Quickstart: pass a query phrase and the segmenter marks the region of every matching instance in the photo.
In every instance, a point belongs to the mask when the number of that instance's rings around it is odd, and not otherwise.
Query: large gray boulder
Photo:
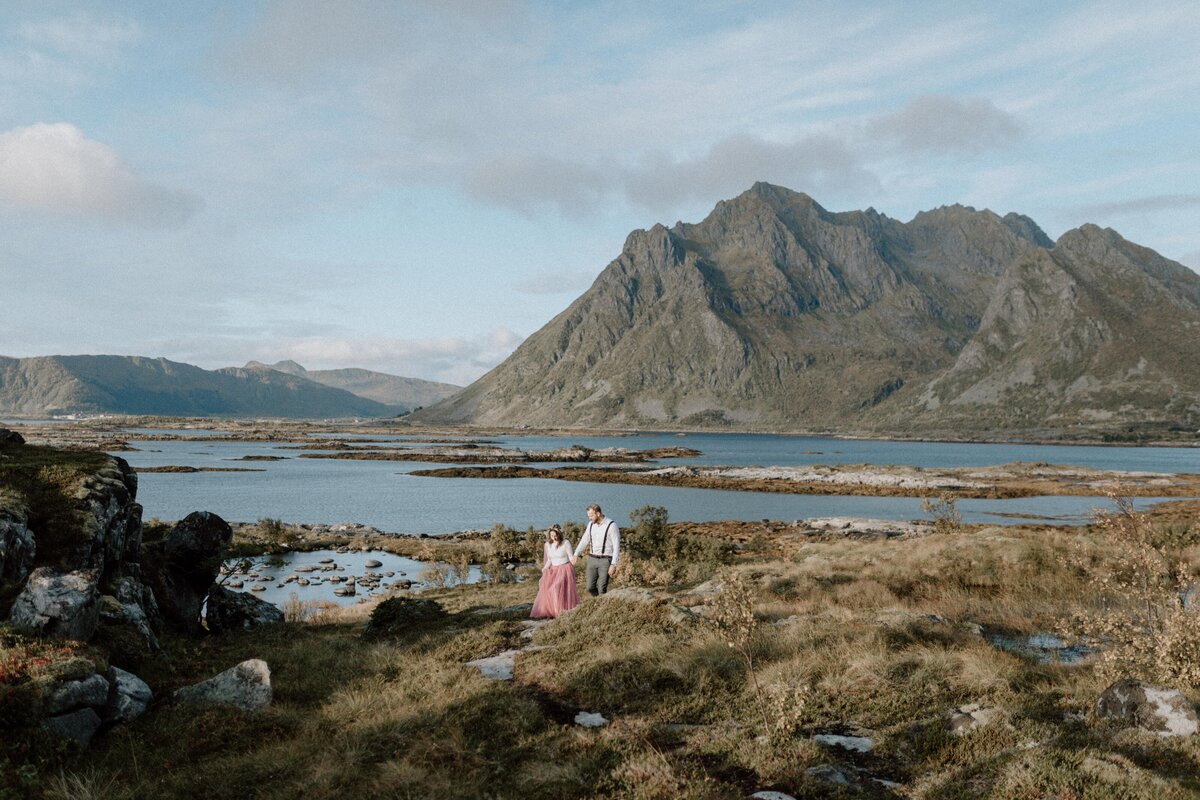
[[[227,706],[248,711],[258,711],[270,705],[272,697],[269,666],[262,659],[251,659],[244,662],[201,683],[176,690],[173,696],[176,701]]]
[[[97,570],[82,570],[64,573],[42,566],[31,574],[23,590],[12,606],[10,620],[15,627],[36,634],[83,641],[89,640],[96,631],[99,613],[98,605]]]
[[[109,676],[111,684],[111,689],[106,699],[103,714],[104,722],[129,722],[144,713],[152,698],[152,692],[149,686],[137,676],[115,667],[110,667]]]
[[[276,606],[246,593],[234,591],[222,586],[214,586],[209,594],[206,611],[206,620],[210,632],[217,632],[247,629],[267,624],[284,622],[284,613]]]
[[[89,707],[81,709],[64,714],[47,718],[43,723],[44,727],[52,733],[62,738],[74,740],[82,747],[86,747],[101,726],[101,719],[95,710]]]
[[[1122,679],[1109,686],[1096,701],[1095,712],[1100,719],[1110,719],[1143,729],[1164,737],[1187,736],[1200,733],[1200,719],[1193,704],[1178,690],[1156,687],[1145,682],[1131,679]]]
[[[85,706],[101,707],[106,704],[110,691],[110,682],[102,674],[94,673],[83,679],[66,681],[49,694],[44,701],[46,714],[55,715]]]
[[[218,574],[222,560],[232,539],[232,529],[222,518],[209,512],[193,512],[175,526],[167,536],[163,546],[163,563],[160,569],[161,584],[155,587],[155,595],[162,613],[167,620],[186,631],[197,633],[203,631],[200,620],[201,608]]]

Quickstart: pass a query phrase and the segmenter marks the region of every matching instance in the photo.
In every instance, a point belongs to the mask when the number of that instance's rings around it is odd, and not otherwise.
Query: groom
[[[573,564],[586,547],[589,553],[586,569],[586,584],[588,593],[593,596],[606,593],[609,577],[615,575],[619,559],[620,545],[620,532],[615,523],[604,516],[599,505],[593,503],[587,507],[588,523],[571,560]]]

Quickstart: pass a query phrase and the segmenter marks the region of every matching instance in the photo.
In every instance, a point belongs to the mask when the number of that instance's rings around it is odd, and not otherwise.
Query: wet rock
[[[373,569],[378,568],[382,566],[382,562],[372,559],[366,561],[364,565],[367,569]]]
[[[42,725],[53,734],[61,738],[73,740],[82,747],[86,747],[99,729],[101,725],[101,718],[93,708],[83,708],[69,713],[47,718]]]
[[[960,737],[992,722],[999,716],[999,709],[992,707],[984,707],[976,703],[972,703],[952,710],[947,716],[945,722],[945,728],[953,736]]]
[[[100,707],[104,706],[109,695],[110,683],[103,675],[94,673],[86,678],[64,682],[45,699],[45,712],[50,715],[55,715],[85,706]]]
[[[98,570],[83,570],[64,573],[42,566],[30,575],[25,587],[12,606],[9,619],[15,627],[40,635],[85,641],[89,640],[95,632],[99,621],[99,592],[97,586]]]
[[[144,713],[152,698],[152,692],[149,686],[137,676],[116,667],[110,667],[109,676],[111,687],[104,709],[103,718],[104,722],[129,722]]]
[[[224,587],[216,586],[210,592],[206,609],[206,619],[209,630],[213,632],[223,632],[233,630],[244,630],[263,625],[284,622],[284,613],[276,606],[245,593],[232,591]]]
[[[1110,719],[1143,729],[1164,737],[1187,736],[1200,733],[1200,718],[1191,702],[1180,692],[1173,689],[1156,687],[1145,682],[1131,679],[1122,679],[1109,686],[1096,701],[1095,712],[1100,719]]]
[[[229,706],[248,711],[258,711],[270,705],[272,698],[272,691],[269,668],[265,660],[253,659],[244,662],[201,683],[179,689],[173,695],[175,701]]]

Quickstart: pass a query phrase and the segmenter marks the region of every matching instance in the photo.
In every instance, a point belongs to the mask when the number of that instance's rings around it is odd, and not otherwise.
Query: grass
[[[579,608],[539,630],[533,641],[546,647],[517,655],[514,683],[489,682],[462,662],[522,646],[519,603],[532,601],[533,583],[460,585],[421,593],[446,612],[371,640],[361,635],[370,609],[358,605],[263,629],[195,640],[166,637],[171,659],[151,662],[142,674],[159,697],[254,656],[270,663],[276,701],[257,715],[160,705],[141,719],[100,736],[89,752],[39,762],[38,785],[51,796],[262,798],[327,797],[743,797],[762,788],[803,796],[840,796],[809,771],[831,764],[856,777],[862,796],[895,796],[873,777],[902,783],[904,796],[923,798],[1127,797],[1160,799],[1200,794],[1200,737],[1172,741],[1105,725],[1088,714],[1104,682],[1091,665],[1044,664],[994,648],[975,631],[1044,632],[1083,608],[1101,605],[1089,570],[1112,564],[1116,553],[1099,528],[960,526],[941,534],[899,539],[855,539],[740,524],[728,526],[727,546],[702,548],[702,564],[667,563],[653,592],[662,602],[586,597]],[[744,582],[753,620],[748,630],[753,661],[743,658],[678,580],[683,575]],[[944,730],[944,714],[965,702],[998,707],[999,719],[958,739]],[[1160,520],[1161,531],[1196,556],[1195,512],[1176,506]],[[871,753],[850,755],[813,742],[817,732],[861,734],[876,742]],[[444,543],[483,562],[491,554],[486,538]],[[571,724],[576,711],[601,712],[612,724],[594,731]],[[654,536],[697,536],[695,526],[669,525]],[[777,733],[763,736],[764,712]],[[686,563],[689,550],[666,548]],[[707,526],[702,535],[718,536],[722,526]],[[1196,699],[1199,686],[1179,686]]]

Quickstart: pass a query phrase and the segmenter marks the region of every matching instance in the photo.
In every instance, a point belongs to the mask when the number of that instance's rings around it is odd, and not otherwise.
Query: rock
[[[992,707],[983,707],[978,704],[968,704],[953,710],[947,715],[945,722],[945,729],[953,736],[960,737],[992,722],[999,715],[999,709]]]
[[[84,708],[73,712],[47,718],[43,723],[44,727],[53,734],[62,738],[74,740],[82,747],[86,747],[101,726],[101,719],[93,708]]]
[[[252,658],[203,682],[176,690],[173,696],[176,701],[229,706],[248,711],[258,711],[270,705],[272,697],[269,667],[265,661]]]
[[[373,569],[378,568],[382,566],[382,562],[372,559],[366,561],[364,565],[367,569]]]
[[[874,744],[872,738],[829,734],[817,734],[811,737],[815,741],[826,746],[837,747],[854,752],[862,753],[871,752]]]
[[[1111,719],[1152,732],[1162,737],[1187,736],[1200,732],[1200,721],[1195,708],[1185,696],[1177,690],[1156,687],[1142,681],[1130,679],[1122,679],[1109,686],[1096,701],[1095,712],[1100,719]]]
[[[782,792],[765,790],[753,793],[750,797],[753,800],[797,800],[794,796]]]
[[[583,727],[594,728],[602,727],[610,723],[602,714],[589,712],[580,711],[576,715],[574,719],[575,724]]]
[[[809,768],[805,770],[806,776],[818,783],[835,786],[849,786],[852,782],[849,776],[841,770],[831,765],[821,765],[821,766]]]
[[[466,662],[466,666],[478,669],[484,677],[494,680],[512,680],[515,657],[519,650],[507,650],[494,656]]]
[[[284,613],[274,605],[247,594],[230,590],[221,586],[215,586],[210,592],[206,608],[206,618],[208,629],[212,632],[249,629],[261,625],[284,622]]]
[[[0,428],[0,448],[25,444],[24,438],[18,432],[8,429]]]
[[[104,722],[129,722],[144,713],[153,696],[150,687],[137,676],[116,667],[110,667],[109,678],[111,688],[104,707],[103,718]]]
[[[151,654],[161,649],[152,624],[151,616],[145,609],[150,608],[152,616],[157,617],[157,605],[152,592],[135,578],[125,577],[117,580],[114,586],[115,595],[101,595],[99,607],[101,633],[106,642],[117,639],[126,640],[113,630],[127,629],[138,644],[138,653],[125,654],[131,656]]]
[[[99,592],[97,586],[98,570],[84,570],[64,573],[45,567],[40,567],[31,574],[23,590],[12,606],[10,621],[18,628],[41,635],[86,641],[95,633],[99,618]]]
[[[28,511],[23,507],[0,507],[0,587],[13,586],[21,586],[26,580],[33,565],[36,548],[34,533],[28,528]]]
[[[84,706],[103,707],[108,699],[111,683],[102,675],[94,673],[87,678],[64,682],[45,699],[45,712],[50,715],[55,715]]]
[[[163,551],[164,560],[161,591],[155,591],[164,614],[172,623],[186,631],[196,633],[202,630],[200,619],[201,608],[219,572],[223,555],[232,538],[232,529],[222,518],[209,512],[194,512],[175,525],[166,538]]]

